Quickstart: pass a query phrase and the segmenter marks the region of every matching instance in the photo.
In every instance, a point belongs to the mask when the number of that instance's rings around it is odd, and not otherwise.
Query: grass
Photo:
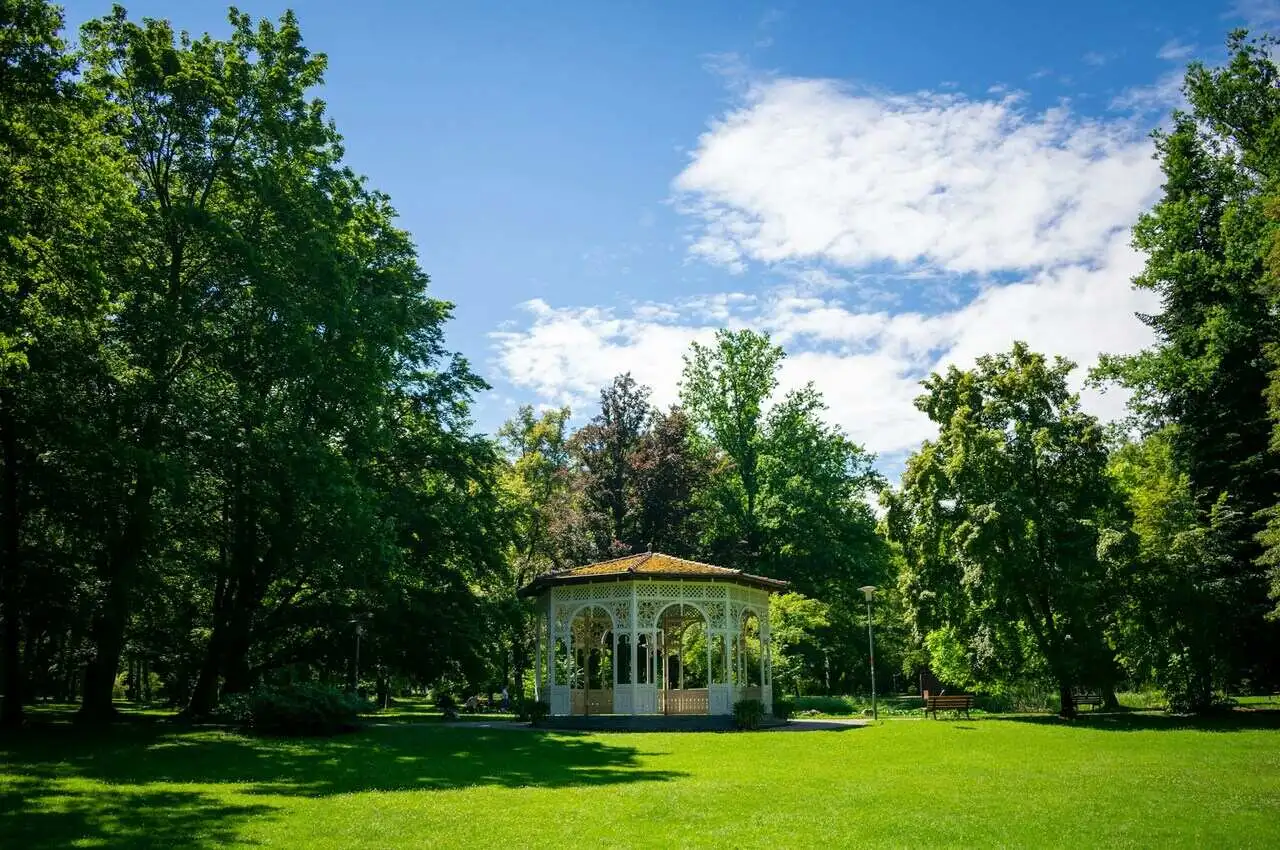
[[[834,732],[730,734],[582,734],[409,723],[378,726],[331,740],[263,740],[215,729],[184,729],[151,716],[137,717],[102,733],[51,722],[0,740],[0,847],[183,847],[602,846],[945,846],[1280,847],[1280,712],[1253,706],[1224,719],[1193,721],[1143,713],[1100,714],[1067,724],[1049,717],[940,721],[893,718],[877,726]]]
[[[418,697],[401,697],[395,699],[388,708],[379,710],[364,716],[367,721],[378,724],[404,724],[437,723],[445,721],[443,714],[429,699]],[[462,722],[499,721],[511,721],[514,717],[513,713],[491,712],[470,713],[460,710],[457,720]]]

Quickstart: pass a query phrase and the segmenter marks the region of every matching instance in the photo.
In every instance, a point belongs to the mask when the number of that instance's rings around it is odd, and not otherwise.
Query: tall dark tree
[[[36,0],[0,1],[0,235],[0,493],[0,689],[4,695],[0,718],[8,726],[20,722],[27,682],[20,650],[26,634],[27,658],[35,658],[33,639],[47,625],[72,621],[70,602],[83,577],[75,558],[93,549],[83,534],[83,523],[93,512],[85,510],[83,496],[96,485],[79,460],[95,436],[79,419],[95,415],[94,391],[110,368],[100,343],[110,312],[119,306],[106,270],[115,265],[110,237],[127,237],[131,202],[115,145],[104,131],[105,112],[95,93],[75,80],[76,63],[61,39],[62,16],[56,6]]]
[[[692,422],[680,408],[674,407],[666,413],[656,415],[630,459],[635,486],[633,510],[637,522],[636,538],[644,547],[681,557],[696,558],[701,556],[701,518],[705,506],[701,500],[707,489],[714,461],[708,445],[698,438]]]
[[[575,433],[572,442],[574,454],[586,477],[585,485],[586,495],[594,511],[605,519],[606,529],[599,547],[606,552],[618,544],[633,552],[641,546],[633,508],[636,483],[633,471],[633,460],[652,415],[649,399],[651,389],[635,382],[629,373],[617,376],[600,394],[600,411],[590,422]]]
[[[1245,678],[1275,680],[1280,674],[1280,630],[1264,620],[1268,608],[1264,546],[1280,541],[1280,534],[1259,535],[1280,498],[1280,456],[1269,446],[1275,426],[1267,395],[1279,331],[1273,283],[1265,263],[1278,232],[1270,211],[1280,177],[1280,75],[1271,57],[1272,41],[1250,39],[1240,30],[1229,38],[1230,60],[1215,70],[1193,62],[1183,82],[1191,111],[1174,113],[1171,127],[1156,134],[1155,143],[1165,177],[1163,198],[1135,225],[1134,244],[1147,255],[1146,267],[1133,283],[1160,295],[1161,310],[1143,318],[1157,334],[1155,346],[1135,356],[1105,358],[1096,374],[1132,389],[1135,418],[1148,431],[1166,433],[1179,471],[1183,471],[1218,568],[1210,581],[1228,589],[1232,604],[1221,612],[1219,653],[1226,653],[1227,683]]]

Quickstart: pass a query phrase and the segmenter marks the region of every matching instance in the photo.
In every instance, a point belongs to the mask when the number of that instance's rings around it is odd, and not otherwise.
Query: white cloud
[[[1185,102],[1182,86],[1184,75],[1183,70],[1174,70],[1161,75],[1153,84],[1129,88],[1113,99],[1111,105],[1112,109],[1145,115],[1170,112],[1174,108],[1181,107]]]
[[[1171,39],[1161,46],[1157,53],[1157,57],[1163,60],[1170,61],[1182,61],[1187,59],[1194,53],[1196,49],[1195,45],[1184,43],[1177,39]]]
[[[913,405],[921,377],[950,365],[968,367],[981,354],[1007,350],[1016,339],[1026,340],[1037,351],[1066,356],[1083,367],[1076,374],[1077,390],[1101,351],[1132,352],[1151,342],[1151,335],[1134,313],[1156,309],[1150,293],[1134,291],[1128,281],[1141,268],[1140,258],[1117,236],[1103,253],[1096,269],[1077,266],[1048,270],[1020,283],[988,288],[965,306],[941,314],[862,312],[848,309],[838,300],[780,292],[763,304],[732,296],[720,302],[724,310],[717,318],[696,304],[674,304],[659,316],[650,309],[620,311],[589,307],[552,308],[538,300],[526,305],[532,321],[526,330],[494,334],[500,370],[514,383],[545,398],[586,410],[593,405],[599,388],[624,370],[653,387],[655,404],[666,405],[675,402],[683,355],[692,340],[707,342],[722,325],[768,330],[789,353],[781,375],[782,391],[814,381],[830,405],[830,418],[874,452],[889,456],[912,449],[935,430]],[[1089,393],[1084,396],[1087,408],[1108,420],[1121,414],[1125,400],[1121,393]],[[689,321],[700,313],[704,321]]]
[[[674,185],[682,210],[695,216],[701,227],[691,247],[695,255],[740,272],[748,262],[820,261],[853,268],[884,261],[901,266],[925,265],[954,273],[987,273],[1004,269],[1031,269],[1086,261],[1105,247],[1116,229],[1132,221],[1150,199],[1159,179],[1144,136],[1127,123],[1082,120],[1060,107],[1032,116],[1019,111],[1016,97],[975,101],[956,95],[887,96],[856,92],[830,80],[781,79],[752,85],[742,106],[713,122]]]
[[[1097,67],[1105,65],[1109,60],[1109,56],[1100,52],[1090,51],[1083,55],[1082,59],[1086,64]]]
[[[785,79],[749,85],[742,104],[711,124],[674,186],[682,208],[697,226],[690,253],[740,272],[759,264],[774,268],[784,283],[756,292],[715,292],[671,303],[647,302],[624,308],[526,303],[526,321],[493,334],[496,367],[511,383],[539,397],[589,412],[601,386],[624,370],[652,387],[657,405],[675,402],[683,355],[692,340],[709,341],[718,327],[749,327],[770,332],[789,352],[780,378],[783,391],[813,380],[830,405],[830,419],[892,464],[936,430],[913,406],[921,377],[949,365],[968,366],[981,354],[1007,350],[1015,339],[1078,362],[1077,389],[1100,352],[1134,352],[1151,342],[1150,331],[1134,315],[1158,309],[1151,293],[1134,291],[1130,282],[1142,260],[1128,245],[1128,229],[1159,191],[1160,175],[1143,129],[1128,115],[1109,121],[1080,118],[1065,107],[1028,115],[1011,96],[985,100],[925,93],[903,96],[858,92],[830,81]],[[1121,414],[1125,397],[1085,393],[1086,408],[1109,420]],[[926,309],[925,292],[935,292],[944,307]],[[903,310],[896,296],[909,293],[913,307]]]
[[[1280,2],[1276,0],[1238,0],[1233,5],[1231,10],[1235,17],[1242,19],[1253,29],[1271,29],[1280,24]]]

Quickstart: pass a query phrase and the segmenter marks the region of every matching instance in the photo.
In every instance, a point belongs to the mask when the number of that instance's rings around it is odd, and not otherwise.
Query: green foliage
[[[784,721],[788,720],[796,713],[796,703],[789,699],[784,699],[775,697],[772,702],[772,714],[774,718]]]
[[[765,714],[765,707],[762,701],[755,699],[743,699],[734,703],[733,708],[734,723],[737,729],[746,731],[758,729]]]
[[[812,711],[824,714],[839,715],[861,714],[864,701],[860,698],[845,696],[800,696],[791,700],[793,707],[793,712],[805,712]]]
[[[748,330],[735,331],[722,330],[717,332],[714,348],[694,342],[686,356],[680,389],[682,402],[694,421],[703,426],[732,464],[732,472],[722,483],[717,498],[740,532],[747,557],[754,555],[760,542],[757,509],[760,486],[759,464],[765,438],[763,427],[764,404],[777,384],[776,372],[784,356],[782,349],[771,343],[768,336]]]
[[[385,695],[394,678],[427,682],[447,673],[475,674],[492,615],[479,588],[498,567],[510,531],[498,505],[495,446],[470,432],[469,401],[485,385],[442,342],[452,306],[431,297],[410,236],[398,228],[389,200],[344,166],[341,138],[314,95],[324,82],[325,58],[306,49],[293,14],[274,23],[231,12],[228,38],[190,38],[162,20],[131,21],[122,9],[85,25],[77,54],[66,51],[55,7],[25,0],[5,4],[0,119],[0,470],[19,501],[1,503],[4,551],[0,590],[7,722],[21,694],[63,694],[80,680],[85,719],[106,719],[121,660],[162,678],[166,695],[199,716],[212,710],[220,694],[243,693],[278,674],[351,676],[357,627],[363,640],[362,670]]]
[[[1124,592],[1116,601],[1112,641],[1120,648],[1119,659],[1135,681],[1150,682],[1165,693],[1169,704],[1183,710],[1207,710],[1213,706],[1213,695],[1229,678],[1228,651],[1220,628],[1223,618],[1232,618],[1236,598],[1232,585],[1215,579],[1225,565],[1221,551],[1215,551],[1224,538],[1212,532],[1215,523],[1211,516],[1209,529],[1201,525],[1186,473],[1181,471],[1174,454],[1173,425],[1135,442],[1123,444],[1114,452],[1108,467],[1132,514],[1138,550],[1120,567]]]
[[[528,722],[534,727],[542,725],[550,714],[550,704],[542,700],[522,699],[515,706],[517,719],[523,722]]]
[[[823,648],[821,641],[821,630],[830,625],[829,607],[823,603],[794,592],[775,595],[771,601],[769,614],[774,686],[781,692],[799,692],[802,683],[817,684],[806,678],[809,670],[821,669]]]
[[[652,415],[649,399],[650,388],[638,384],[629,373],[617,377],[600,392],[600,411],[590,422],[575,433],[571,442],[571,449],[581,469],[587,510],[595,520],[595,545],[600,553],[640,551],[646,542],[640,539],[637,512],[637,481],[635,457]]]
[[[371,711],[373,706],[356,694],[321,684],[302,683],[282,686],[259,686],[247,694],[229,696],[220,706],[220,714],[258,734],[282,736],[305,736],[330,735],[355,729],[359,715]]]
[[[715,513],[709,509],[707,496],[715,463],[710,447],[701,439],[688,415],[679,408],[673,408],[664,414],[655,414],[632,456],[637,544],[680,557],[698,558],[702,553],[701,528]]]
[[[1051,364],[1019,342],[1008,354],[980,357],[974,370],[932,375],[916,405],[939,426],[939,435],[908,460],[901,491],[886,493],[888,536],[902,551],[907,566],[900,579],[903,596],[912,602],[912,622],[931,650],[931,659],[952,683],[994,689],[1045,670],[1064,695],[1060,709],[1071,714],[1070,689],[1082,680],[1107,685],[1114,679],[1114,663],[1104,642],[1102,614],[1110,590],[1107,572],[1099,557],[1100,519],[1113,505],[1113,493],[1105,473],[1107,455],[1102,430],[1094,418],[1080,412],[1077,398],[1066,389],[1071,364],[1060,359]]]
[[[890,583],[891,555],[877,529],[867,498],[885,483],[873,468],[874,458],[823,419],[826,403],[811,385],[790,392],[769,409],[765,406],[775,387],[784,352],[764,335],[745,330],[718,333],[714,347],[695,344],[686,358],[680,393],[686,410],[719,457],[701,500],[702,544],[710,561],[788,580],[797,591],[828,604],[827,623],[812,630],[804,648],[783,659],[783,678],[790,688],[816,687],[819,682],[848,687],[854,680],[865,681],[867,657],[856,624],[865,628],[858,585]],[[884,628],[884,657],[897,667],[905,649],[900,627]]]
[[[1146,255],[1146,265],[1133,284],[1158,295],[1161,309],[1143,318],[1156,334],[1156,345],[1136,355],[1103,358],[1094,378],[1115,381],[1132,391],[1133,422],[1159,441],[1168,458],[1148,458],[1150,495],[1130,486],[1129,501],[1138,518],[1150,580],[1138,576],[1134,615],[1122,618],[1121,628],[1135,637],[1132,664],[1149,665],[1163,685],[1191,705],[1210,705],[1214,689],[1248,679],[1280,682],[1280,625],[1267,622],[1267,569],[1274,569],[1280,536],[1280,462],[1272,444],[1278,421],[1280,332],[1276,299],[1277,190],[1280,186],[1280,75],[1273,60],[1274,39],[1251,40],[1240,30],[1229,37],[1227,62],[1216,69],[1192,62],[1183,81],[1188,104],[1154,140],[1165,178],[1163,197],[1134,227],[1134,245]]]

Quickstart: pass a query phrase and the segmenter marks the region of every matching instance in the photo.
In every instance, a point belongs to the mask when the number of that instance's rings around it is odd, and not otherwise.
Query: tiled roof
[[[519,592],[524,596],[534,595],[552,585],[587,583],[594,580],[625,579],[629,577],[722,580],[759,587],[768,590],[780,590],[787,586],[787,582],[746,573],[741,570],[727,568],[684,559],[660,553],[646,552],[592,564],[541,574]]]

